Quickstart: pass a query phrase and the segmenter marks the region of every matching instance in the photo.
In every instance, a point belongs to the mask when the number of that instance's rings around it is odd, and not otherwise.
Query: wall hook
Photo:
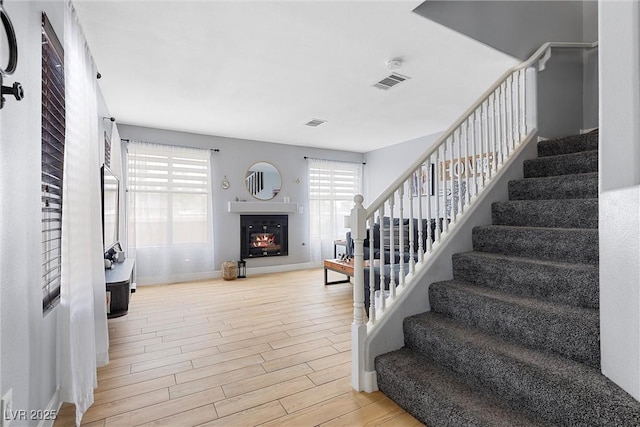
[[[14,29],[10,19],[3,5],[4,0],[0,0],[0,15],[7,37],[9,52],[9,59],[6,68],[0,68],[0,85],[1,89],[0,104],[0,109],[3,108],[5,101],[4,95],[13,95],[18,102],[24,98],[24,91],[21,84],[19,82],[15,82],[12,86],[3,86],[3,77],[13,74],[17,66],[18,60],[18,50],[16,37]]]

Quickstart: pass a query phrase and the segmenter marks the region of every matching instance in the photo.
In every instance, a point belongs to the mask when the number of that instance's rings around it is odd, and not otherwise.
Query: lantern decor
[[[238,273],[237,278],[246,278],[246,261],[242,259],[238,261],[237,260]]]

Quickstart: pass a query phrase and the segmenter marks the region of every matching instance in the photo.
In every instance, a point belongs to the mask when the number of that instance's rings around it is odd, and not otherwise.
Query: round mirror
[[[268,200],[272,199],[280,192],[281,186],[281,176],[277,168],[271,164],[266,162],[256,162],[248,170],[246,174],[245,180],[247,191],[254,197],[260,200]]]

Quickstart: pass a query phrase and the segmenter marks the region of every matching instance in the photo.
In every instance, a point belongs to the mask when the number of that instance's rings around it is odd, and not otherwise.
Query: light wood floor
[[[110,344],[110,364],[99,370],[94,404],[83,417],[83,426],[255,426],[417,426],[422,425],[381,393],[356,393],[350,387],[350,327],[352,316],[352,287],[351,283],[323,286],[323,271],[319,269],[260,275],[232,281],[221,280],[140,288],[132,297],[128,316],[109,320]],[[71,426],[74,422],[74,406],[63,405],[54,427]]]

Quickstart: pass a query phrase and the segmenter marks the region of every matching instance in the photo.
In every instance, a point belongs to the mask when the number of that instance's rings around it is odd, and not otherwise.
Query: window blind
[[[335,162],[313,159],[308,159],[309,199],[310,221],[311,254],[313,262],[318,262],[333,255],[333,241],[337,239],[344,239],[346,234],[344,226],[344,216],[349,215],[354,203],[353,199],[355,195],[361,193],[362,183],[362,164],[342,162]]]
[[[131,208],[129,213],[130,219],[134,224],[136,246],[155,245],[169,245],[185,243],[206,243],[209,239],[209,192],[210,186],[209,163],[209,150],[203,150],[130,142],[128,149],[128,186]]]
[[[42,135],[41,157],[42,173],[41,179],[42,227],[42,277],[43,309],[45,313],[56,305],[60,297],[62,209],[63,202],[62,197],[64,162],[65,124],[65,90],[64,67],[63,61],[64,55],[62,47],[47,17],[43,14],[42,19]]]

